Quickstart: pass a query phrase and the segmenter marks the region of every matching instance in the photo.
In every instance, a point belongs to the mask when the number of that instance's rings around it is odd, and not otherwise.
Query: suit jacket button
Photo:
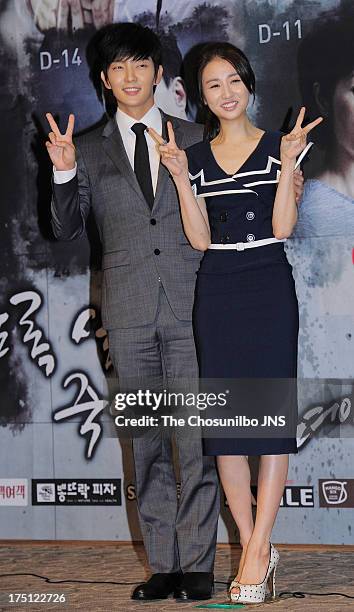
[[[152,218],[150,220],[150,224],[152,225],[156,225],[156,219]]]
[[[155,256],[156,255],[159,255],[160,253],[160,251],[157,247],[154,251]]]

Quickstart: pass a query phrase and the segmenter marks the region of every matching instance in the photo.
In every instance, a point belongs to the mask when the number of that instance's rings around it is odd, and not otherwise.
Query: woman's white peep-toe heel
[[[267,582],[273,598],[275,598],[275,574],[279,559],[279,554],[276,548],[270,543],[270,556],[267,571],[263,582],[256,584],[242,584],[237,580],[232,581],[230,588],[230,598],[232,602],[247,603],[259,603],[264,602],[266,596]],[[232,592],[232,588],[239,588],[239,592],[237,594]]]

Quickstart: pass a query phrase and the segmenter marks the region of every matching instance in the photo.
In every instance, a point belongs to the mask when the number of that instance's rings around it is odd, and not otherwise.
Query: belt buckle
[[[237,251],[241,251],[245,250],[245,246],[244,243],[240,242],[239,242],[235,244],[235,247]]]

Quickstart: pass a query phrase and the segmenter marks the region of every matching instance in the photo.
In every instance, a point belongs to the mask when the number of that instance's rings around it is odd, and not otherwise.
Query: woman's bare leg
[[[258,477],[257,508],[255,524],[252,534],[249,540],[241,575],[239,581],[243,584],[256,584],[262,582],[265,576],[269,560],[269,543],[273,526],[275,521],[283,493],[288,471],[288,455],[265,455],[261,457]],[[240,590],[236,587],[233,592],[237,593]]]
[[[229,506],[232,515],[238,528],[240,536],[240,543],[242,547],[242,553],[237,574],[235,579],[240,579],[242,569],[246,554],[247,546],[252,534],[254,528],[254,524],[252,512],[252,499],[250,485],[250,471],[247,456],[218,456],[217,461],[218,469],[221,481]]]

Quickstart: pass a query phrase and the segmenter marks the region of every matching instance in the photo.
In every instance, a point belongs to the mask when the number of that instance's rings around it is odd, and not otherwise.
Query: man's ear
[[[322,96],[320,84],[316,81],[313,85],[313,94],[320,113],[323,117],[328,117],[329,113],[329,108],[327,100]]]
[[[103,83],[107,89],[112,89],[112,88],[109,82],[108,77],[107,79],[103,71],[102,70],[100,75]]]
[[[154,85],[158,85],[160,82],[162,78],[163,73],[163,69],[162,65],[159,65],[154,82]]]

